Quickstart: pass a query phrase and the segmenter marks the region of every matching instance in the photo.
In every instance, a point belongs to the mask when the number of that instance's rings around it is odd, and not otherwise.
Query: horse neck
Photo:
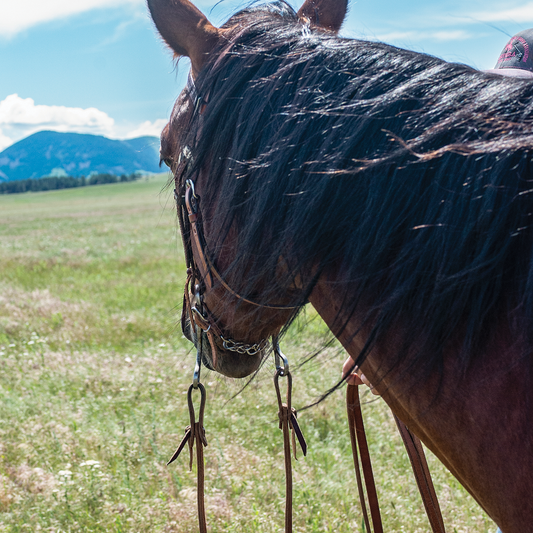
[[[398,341],[393,333],[385,342],[378,342],[361,365],[361,370],[376,387],[388,405],[444,464],[471,494],[505,533],[517,533],[529,530],[533,521],[533,498],[529,497],[533,472],[533,438],[531,429],[531,374],[526,360],[531,354],[502,331],[490,351],[475,359],[463,373],[456,370],[460,367],[459,354],[452,351],[445,354],[442,368],[419,382],[391,366],[390,361]],[[337,296],[343,289],[321,278],[310,296],[311,303],[353,359],[357,358],[366,341],[365,332],[358,330],[360,323],[357,316],[345,317]]]

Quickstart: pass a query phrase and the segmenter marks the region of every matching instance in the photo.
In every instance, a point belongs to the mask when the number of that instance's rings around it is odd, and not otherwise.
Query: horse
[[[175,178],[177,201],[189,210],[181,221],[190,269],[183,326],[188,337],[197,343],[205,366],[230,377],[245,377],[256,372],[269,352],[267,338],[278,339],[306,304],[310,302],[353,360],[391,408],[456,477],[504,533],[531,531],[533,520],[533,356],[533,173],[533,85],[528,79],[508,78],[377,42],[341,38],[338,34],[347,10],[346,0],[306,0],[297,12],[282,1],[247,7],[216,28],[189,0],[147,0],[159,34],[176,56],[191,58],[190,82],[179,96],[161,136],[161,160],[169,166]],[[203,325],[197,336],[191,324]]]

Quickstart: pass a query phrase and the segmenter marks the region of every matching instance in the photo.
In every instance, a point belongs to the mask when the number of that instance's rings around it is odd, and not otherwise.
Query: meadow
[[[189,472],[187,452],[168,468],[166,463],[180,441],[188,421],[186,394],[192,375],[195,354],[178,328],[185,271],[171,191],[165,187],[167,176],[161,175],[134,182],[0,197],[0,532],[197,532],[195,472]],[[283,444],[278,424],[272,361],[268,361],[253,382],[226,379],[203,369],[202,380],[207,390],[206,427],[206,501],[208,525],[213,533],[272,533],[282,531],[284,502]],[[294,465],[294,532],[304,533],[364,531],[353,470],[342,388],[318,405],[301,412],[299,418],[310,451]],[[405,452],[384,402],[365,391],[363,407],[386,532],[426,533],[429,528]],[[299,408],[309,405],[338,380],[344,355],[336,343],[319,350],[330,339],[324,325],[309,308],[284,339],[281,347],[293,363],[294,405]],[[449,533],[494,532],[496,528],[454,478],[429,453],[428,457]]]

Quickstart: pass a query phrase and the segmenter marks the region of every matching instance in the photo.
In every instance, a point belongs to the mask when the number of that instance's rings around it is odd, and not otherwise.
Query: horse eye
[[[172,162],[173,164],[172,158],[165,158],[161,161],[170,168],[172,167]]]

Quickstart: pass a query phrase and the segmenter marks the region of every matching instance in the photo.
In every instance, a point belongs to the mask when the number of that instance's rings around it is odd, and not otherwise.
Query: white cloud
[[[105,113],[95,108],[84,109],[59,106],[36,105],[33,99],[20,97],[16,94],[12,94],[0,102],[0,147],[4,148],[17,141],[40,130],[50,130],[62,132],[68,132],[89,133],[101,135],[112,136],[114,129],[114,120]]]
[[[94,108],[87,109],[58,106],[36,105],[33,99],[20,97],[15,93],[0,101],[0,152],[12,144],[38,131],[49,130],[61,132],[86,133],[114,138],[129,139],[144,136],[152,136],[159,137],[168,119],[158,119],[154,121],[146,121],[135,127],[124,125],[117,125],[113,119],[104,112]]]
[[[517,21],[521,24],[533,22],[533,2],[529,2],[518,7],[514,8],[499,10],[500,11],[495,10],[480,12],[472,14],[472,18],[487,22],[508,21]]]
[[[88,11],[97,8],[107,8],[127,4],[135,4],[144,5],[144,0],[26,0],[3,0],[0,4],[0,35],[8,37],[12,36],[19,32],[41,23],[63,18]]]
[[[154,136],[159,137],[163,129],[169,120],[166,119],[158,119],[153,122],[146,121],[141,124],[136,128],[128,133],[125,138],[134,138],[144,136]]]

